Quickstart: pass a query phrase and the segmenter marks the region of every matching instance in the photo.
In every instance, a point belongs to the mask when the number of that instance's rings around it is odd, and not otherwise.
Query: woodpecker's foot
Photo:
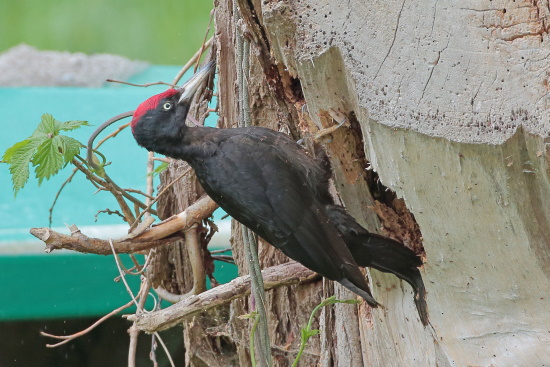
[[[329,109],[329,114],[334,120],[338,122],[338,124],[318,131],[312,138],[314,141],[318,141],[324,136],[328,135],[332,133],[342,126],[347,122],[345,115],[333,109]],[[298,145],[303,145],[305,139],[309,138],[308,136],[297,141]],[[302,106],[302,114],[304,109],[306,105]]]
[[[336,125],[328,128],[323,129],[319,131],[314,135],[313,139],[317,141],[318,140],[324,136],[332,133],[345,124],[347,121],[344,116],[344,119]]]

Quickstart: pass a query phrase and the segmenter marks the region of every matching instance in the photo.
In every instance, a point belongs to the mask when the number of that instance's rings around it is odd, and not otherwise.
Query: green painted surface
[[[28,255],[0,256],[0,283],[2,287],[0,298],[0,321],[57,318],[67,318],[104,315],[128,302],[130,298],[122,281],[117,282],[113,280],[120,275],[112,256],[74,254]],[[225,283],[237,276],[236,266],[216,261],[215,277],[221,283]],[[126,278],[134,294],[138,294],[140,281],[138,276],[127,276]],[[151,309],[154,303],[150,297],[146,305],[146,309]],[[128,268],[132,262],[125,256],[121,257]],[[127,313],[135,312],[133,307],[122,312]]]
[[[131,300],[123,283],[117,283],[112,280],[119,275],[113,257],[91,255],[71,254],[53,255],[34,255],[0,256],[0,283],[5,288],[2,292],[0,307],[0,320],[57,318],[64,317],[77,317],[98,315],[107,313]],[[139,289],[139,278],[130,275],[127,279],[136,294]]]

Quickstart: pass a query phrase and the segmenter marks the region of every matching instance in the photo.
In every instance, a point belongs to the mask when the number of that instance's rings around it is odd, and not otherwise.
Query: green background
[[[0,5],[0,52],[21,43],[26,43],[41,49],[89,53],[112,53],[157,64],[178,65],[185,63],[189,58],[201,45],[207,28],[213,1],[207,0],[165,0],[161,1],[141,0],[95,0],[91,1],[73,0],[1,0]]]

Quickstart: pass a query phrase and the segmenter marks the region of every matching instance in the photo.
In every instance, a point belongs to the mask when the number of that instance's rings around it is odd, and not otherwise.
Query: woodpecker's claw
[[[318,140],[324,136],[332,133],[342,126],[347,122],[347,118],[346,120],[344,116],[344,119],[337,125],[335,125],[331,127],[320,130],[315,134],[313,138],[314,140]]]
[[[324,136],[332,133],[342,126],[347,122],[345,115],[332,109],[331,108],[328,112],[335,121],[341,121],[336,125],[318,131],[312,138],[314,141],[318,141],[320,139]],[[310,137],[305,137],[297,141],[297,145],[303,145],[305,139]],[[306,109],[307,104],[302,105],[302,114],[305,107]]]

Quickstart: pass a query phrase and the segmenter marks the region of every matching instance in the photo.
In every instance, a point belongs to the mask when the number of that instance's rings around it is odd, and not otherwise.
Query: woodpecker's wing
[[[318,201],[315,194],[314,171],[319,169],[311,158],[306,155],[302,149],[285,136],[267,129],[235,129],[231,136],[221,142],[213,155],[203,158],[194,164],[197,175],[208,194],[224,209],[232,216],[278,248],[291,258],[330,279],[338,281],[362,296],[373,305],[378,305],[371,295],[364,277],[357,266],[349,250],[337,231],[330,223],[322,205]]]

